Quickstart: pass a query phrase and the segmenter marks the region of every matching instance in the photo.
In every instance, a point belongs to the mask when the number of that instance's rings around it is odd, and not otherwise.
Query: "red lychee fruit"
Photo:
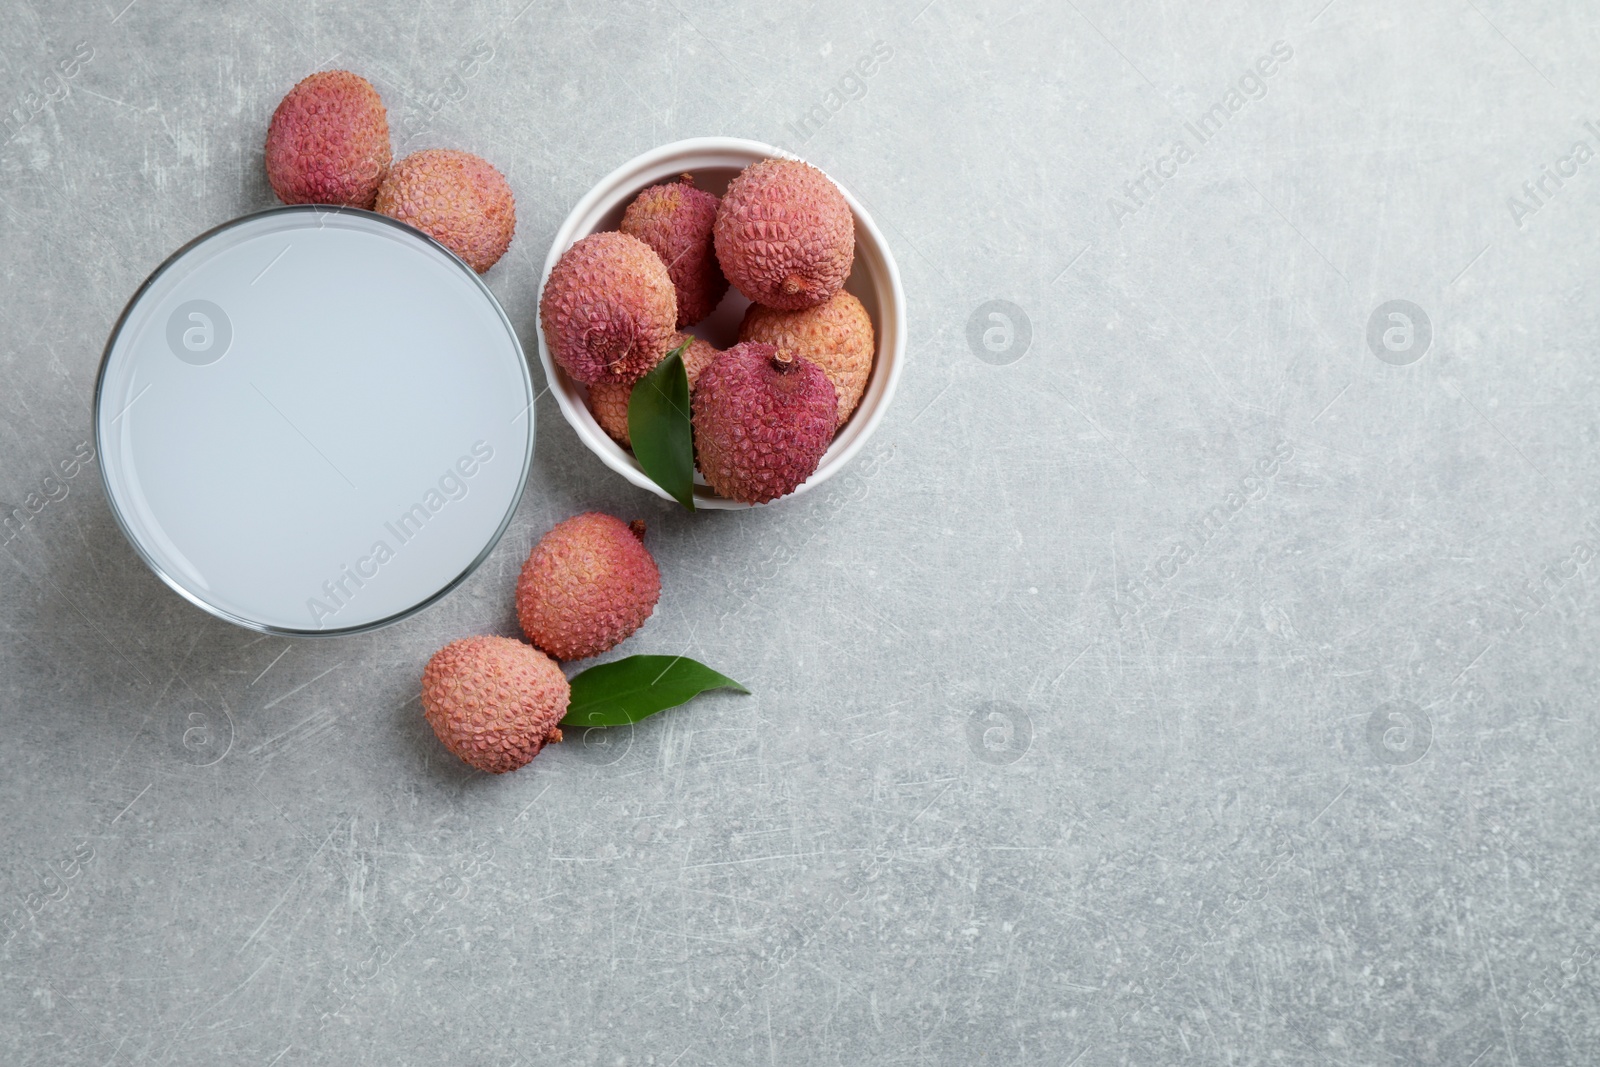
[[[386,110],[378,93],[366,79],[348,71],[338,70],[314,73],[296,84],[277,106],[270,123],[264,152],[269,185],[285,204],[316,203],[371,209],[392,158]]]
[[[561,255],[546,283],[540,302],[540,322],[552,359],[580,383],[632,384],[657,364],[670,349],[677,316],[674,286],[663,262],[650,247],[636,238],[613,230],[591,234],[575,243]]]
[[[514,234],[516,221],[514,196],[506,179],[492,164],[473,154],[455,150],[432,149],[415,152],[395,164],[377,192],[375,210],[415,228],[437,240],[481,275],[506,253]]]
[[[792,492],[815,472],[833,435],[837,410],[836,392],[821,367],[807,359],[782,354],[772,345],[759,342],[742,342],[719,355],[701,375],[692,402],[692,423],[698,466],[709,485],[724,497],[747,503],[764,503]]]
[[[628,524],[606,514],[589,512],[564,520],[547,533],[532,550],[521,571],[516,588],[516,608],[521,627],[530,641],[559,660],[584,659],[608,650],[634,633],[652,613],[661,592],[660,570],[642,540],[643,522]]]
[[[852,267],[854,250],[854,219],[847,201],[834,183],[818,169],[799,161],[769,159],[750,165],[731,182],[722,200],[713,230],[716,256],[728,280],[754,302],[790,311],[823,303],[841,289]]]
[[[425,717],[441,742],[454,754],[475,768],[497,775],[526,765],[546,744],[563,739],[558,724],[567,711],[571,687],[557,665],[548,656],[528,644],[506,637],[480,636],[456,640],[435,654],[424,669],[421,696]]]
[[[795,311],[783,311],[752,303],[746,313],[739,330],[739,339],[772,343],[780,352],[806,358],[820,365],[834,386],[838,400],[837,427],[843,427],[857,406],[870,379],[876,348],[872,321],[861,301],[843,289],[821,305]]]
[[[638,238],[654,250],[665,265],[674,285],[677,304],[677,326],[681,328],[698,322],[710,315],[726,294],[728,285],[712,248],[712,231],[720,201],[715,195],[695,187],[693,176],[685,173],[678,182],[653,186],[640,193],[626,210],[619,227],[621,232]]]

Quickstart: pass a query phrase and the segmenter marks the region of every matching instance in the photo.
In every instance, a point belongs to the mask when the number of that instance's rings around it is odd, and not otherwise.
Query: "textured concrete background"
[[[29,516],[0,559],[0,1061],[9,1064],[1306,1064],[1580,1064],[1600,1058],[1596,689],[1599,397],[1593,276],[1600,187],[1600,23],[1593,4],[1500,0],[1130,4],[1110,0],[716,5],[702,0],[366,5],[6,1],[0,8],[0,382],[0,500]],[[367,74],[387,97],[399,152],[435,144],[479,151],[506,171],[518,196],[519,233],[488,281],[531,343],[538,269],[559,220],[598,177],[637,152],[686,135],[750,135],[802,152],[864,197],[898,253],[912,311],[909,365],[894,409],[851,474],[800,500],[744,514],[686,515],[624,484],[582,448],[546,396],[531,483],[513,527],[483,571],[440,606],[376,635],[318,643],[261,637],[208,618],[149,575],[113,525],[93,463],[62,480],[88,430],[91,386],[110,324],[147,271],[200,230],[271,202],[260,150],[270,111],[297,78],[331,64]],[[620,651],[689,653],[750,684],[755,696],[714,695],[633,729],[557,747],[509,778],[473,774],[436,744],[416,703],[421,665],[450,638],[515,630],[509,594],[520,559],[553,521],[590,507],[648,519],[666,587],[654,619]],[[889,54],[865,80],[850,74],[876,48]]]

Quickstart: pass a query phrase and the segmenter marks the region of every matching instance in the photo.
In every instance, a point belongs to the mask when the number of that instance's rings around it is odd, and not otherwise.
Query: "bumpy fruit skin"
[[[587,403],[597,422],[606,433],[624,447],[631,447],[628,426],[628,409],[634,385],[600,384],[588,387]],[[691,394],[701,373],[720,352],[708,342],[684,333],[677,333],[669,344],[669,352],[687,341],[689,346],[682,355]]]
[[[715,253],[728,280],[754,302],[791,311],[823,303],[841,289],[854,261],[854,225],[852,213],[840,190],[820,171],[802,162],[770,159],[750,165],[731,182],[721,202],[714,228]]]
[[[720,354],[702,374],[692,401],[692,421],[698,466],[710,486],[724,497],[747,503],[764,503],[788,494],[814,473],[833,435],[837,406],[835,390],[821,367],[803,358],[783,359],[773,345],[757,342],[742,342]]]
[[[836,427],[843,427],[858,404],[870,378],[876,347],[871,318],[857,297],[842,290],[827,301],[811,308],[788,312],[753,303],[747,311],[739,331],[739,341],[759,341],[774,345],[780,353],[808,359],[821,367],[835,388],[838,403]]]
[[[314,73],[298,83],[285,96],[273,114],[266,139],[265,158],[269,183],[278,197],[286,204],[320,203],[371,209],[392,158],[386,110],[377,91],[363,78],[346,70]]]
[[[591,657],[612,648],[636,631],[652,613],[662,587],[656,562],[642,543],[643,523],[626,524],[610,515],[590,511],[560,522],[534,547],[521,571],[515,593],[518,619],[527,638],[556,659],[573,660]]]
[[[677,304],[676,325],[680,328],[698,322],[710,315],[726,294],[729,285],[712,250],[712,231],[720,201],[715,195],[695,187],[692,175],[684,174],[679,182],[648,187],[629,205],[620,224],[620,232],[636,237],[652,248],[667,267],[675,289]]]
[[[657,364],[669,351],[677,317],[675,290],[665,265],[652,249],[635,237],[609,231],[592,234],[575,243],[560,257],[546,284],[540,302],[540,322],[552,357],[574,380],[588,385],[600,382],[631,385]]]
[[[488,773],[504,773],[525,766],[546,744],[563,740],[558,724],[570,702],[570,685],[557,665],[541,651],[509,637],[481,636],[456,640],[432,656],[422,676],[422,701],[425,717],[443,745],[465,762]]]
[[[481,275],[504,255],[513,237],[516,222],[514,196],[504,176],[483,158],[457,150],[429,149],[410,154],[394,166],[378,190],[375,210],[420,230],[439,241]]]

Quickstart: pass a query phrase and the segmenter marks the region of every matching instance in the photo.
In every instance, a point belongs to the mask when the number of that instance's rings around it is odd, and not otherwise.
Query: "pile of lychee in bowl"
[[[690,389],[697,507],[723,508],[759,505],[816,486],[848,462],[881,420],[902,364],[904,308],[897,268],[878,229],[859,203],[817,168],[754,141],[704,137],[670,144],[638,157],[603,179],[573,210],[552,244],[540,301],[540,355],[562,412],[591,451],[635,484],[670,498],[630,452],[629,407],[634,387],[669,353],[680,350]]]

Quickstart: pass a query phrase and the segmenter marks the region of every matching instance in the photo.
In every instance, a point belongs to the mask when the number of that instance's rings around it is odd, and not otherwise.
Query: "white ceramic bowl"
[[[862,301],[873,323],[877,347],[871,378],[855,413],[834,438],[813,475],[782,502],[818,486],[846,466],[876,429],[892,398],[905,360],[906,322],[904,295],[897,265],[879,229],[857,199],[840,186],[855,218],[855,262],[845,288]],[[730,138],[696,138],[667,144],[637,157],[610,173],[579,201],[556,234],[541,277],[540,292],[559,258],[572,244],[591,233],[617,229],[627,206],[641,190],[692,172],[699,187],[721,196],[730,180],[749,164],[768,158],[797,158],[792,154],[760,142]],[[670,496],[646,475],[632,454],[608,437],[587,409],[585,388],[554,364],[541,329],[537,330],[540,361],[564,417],[589,449],[630,482],[669,500]],[[708,319],[687,330],[720,348],[731,347],[749,301],[731,286],[727,297]],[[717,496],[697,473],[694,499],[697,508],[732,509],[752,506]]]

